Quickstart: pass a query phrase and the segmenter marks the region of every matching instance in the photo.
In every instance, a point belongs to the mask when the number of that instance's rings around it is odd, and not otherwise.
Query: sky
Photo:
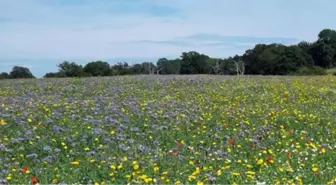
[[[34,75],[40,77],[47,72],[56,72],[58,64],[66,60],[85,65],[87,62],[99,60],[107,61],[111,64],[118,62],[125,61],[130,63],[148,61],[155,62],[160,57],[178,58],[182,52],[195,51],[206,54],[210,56],[223,58],[237,54],[242,54],[245,50],[253,48],[256,43],[280,43],[288,45],[297,43],[303,40],[308,41],[316,41],[318,32],[325,28],[336,29],[335,0],[178,0],[0,0],[0,71],[9,72],[14,65],[24,66],[30,68]]]

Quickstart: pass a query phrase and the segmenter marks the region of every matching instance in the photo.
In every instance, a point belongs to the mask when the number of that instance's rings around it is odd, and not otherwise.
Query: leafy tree
[[[43,78],[60,78],[67,77],[65,73],[63,72],[48,72],[50,73],[46,73]]]
[[[91,74],[91,76],[109,76],[111,73],[110,65],[106,62],[100,61],[95,61],[93,62],[89,62],[89,63],[85,65],[83,69],[85,73]]]
[[[313,66],[314,63],[312,57],[298,46],[293,46],[285,47],[283,53],[281,53],[275,66],[275,69],[274,74],[286,75],[296,71],[302,67],[305,66],[309,67]]]
[[[275,75],[285,75],[297,70],[302,66],[308,66],[313,65],[313,61],[310,55],[298,46],[285,46],[281,44],[271,44],[269,45],[258,45],[252,50],[248,50],[243,56],[244,61],[246,61],[246,65],[247,73],[250,74]]]
[[[10,78],[16,79],[17,78],[35,78],[29,69],[29,68],[19,66],[14,66],[12,69],[11,73],[10,71]]]
[[[178,59],[169,60],[165,58],[160,58],[157,62],[157,67],[160,71],[160,74],[179,74],[180,72],[181,65],[181,61],[182,60]]]
[[[234,63],[235,62],[233,58],[234,57],[227,57],[229,58],[221,59],[219,60],[220,66],[220,70],[221,72],[219,73],[226,75],[232,75],[236,74],[236,71]]]
[[[207,66],[208,64],[207,73],[211,74],[215,74],[217,75],[221,73],[221,61],[223,60],[216,58],[210,58],[206,60]]]
[[[159,58],[157,62],[157,66],[160,70],[161,68],[160,73],[161,74],[169,74],[168,71],[170,66],[169,65],[169,60],[165,58],[160,58],[160,60]]]
[[[318,35],[318,41],[322,41],[328,44],[336,43],[336,30],[328,29],[324,29],[320,31]]]
[[[207,71],[208,66],[206,61],[211,57],[208,56],[203,54],[199,54],[199,53],[195,51],[192,51],[188,52],[183,52],[181,56],[181,71],[180,69],[181,74],[205,74]]]
[[[115,75],[127,75],[131,74],[132,70],[129,66],[127,62],[122,63],[120,62],[112,66],[111,67],[112,73],[110,74]]]
[[[86,76],[88,75],[84,73],[82,65],[79,65],[73,62],[64,61],[64,62],[58,65],[59,69],[59,72],[65,74],[66,77],[81,77]]]
[[[9,79],[10,77],[10,75],[8,73],[4,72],[3,71],[0,75],[0,80],[3,79]]]
[[[331,46],[327,44],[323,41],[319,41],[315,42],[311,49],[312,56],[314,60],[315,64],[315,65],[327,68],[333,67],[334,63],[333,60],[334,59],[335,51]]]
[[[143,74],[155,74],[156,70],[156,66],[151,62],[143,62],[142,64],[143,70],[144,68]]]
[[[141,65],[143,64],[134,64],[131,68],[131,74],[143,74],[144,70],[143,66]]]
[[[258,44],[252,49],[250,49],[246,50],[246,51],[242,57],[243,62],[244,60],[246,70],[245,71],[246,74],[261,74],[259,73],[263,71],[259,68],[263,66],[261,66],[261,62],[259,58],[262,53],[266,50],[267,46],[266,44]]]

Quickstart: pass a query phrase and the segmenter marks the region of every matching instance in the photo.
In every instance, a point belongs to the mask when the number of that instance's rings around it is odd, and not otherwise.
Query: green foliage
[[[306,66],[299,68],[297,71],[292,73],[291,75],[327,75],[327,71],[323,68],[319,66],[311,66],[309,67]]]
[[[96,62],[91,62],[85,65],[83,69],[86,73],[91,75],[92,76],[108,76],[110,75],[112,71],[111,72],[110,66],[107,62],[99,61],[94,61]]]
[[[169,60],[165,58],[160,58],[157,62],[157,68],[161,71],[158,73],[163,74],[178,74],[180,73],[181,65],[181,61],[182,60],[178,59]]]
[[[29,69],[29,68],[18,66],[14,66],[12,70],[9,75],[9,77],[13,79],[22,78],[35,78]]]
[[[5,72],[1,72],[3,73],[0,73],[0,80],[5,79],[9,79],[10,77],[11,76],[7,73]]]
[[[46,73],[44,77],[45,78],[60,78],[67,77],[65,73],[63,72],[49,72],[51,73]]]
[[[83,68],[82,66],[77,64],[73,62],[64,61],[64,62],[58,65],[59,69],[59,72],[65,74],[66,77],[81,77],[85,76],[84,73]]]
[[[206,62],[210,57],[206,55],[198,53],[199,52],[193,51],[189,51],[191,52],[183,52],[181,56],[181,66],[180,73],[183,74],[203,74],[207,72],[207,70],[208,66]]]

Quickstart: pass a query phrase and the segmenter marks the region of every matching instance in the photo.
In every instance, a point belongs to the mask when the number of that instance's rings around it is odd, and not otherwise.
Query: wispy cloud
[[[279,37],[262,37],[240,36],[224,36],[216,34],[198,33],[200,34],[189,35],[191,36],[177,38],[170,40],[163,40],[159,41],[153,40],[148,40],[136,41],[136,43],[147,43],[167,45],[180,46],[195,46],[193,47],[202,46],[224,46],[228,47],[245,46],[249,46],[254,45],[260,43],[267,44],[274,43],[289,44],[293,44],[295,43],[299,40],[295,38]]]

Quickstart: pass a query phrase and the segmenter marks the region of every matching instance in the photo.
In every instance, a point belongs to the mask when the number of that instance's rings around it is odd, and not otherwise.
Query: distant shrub
[[[309,67],[305,66],[300,68],[295,72],[290,75],[327,75],[327,71],[323,68],[318,66],[313,66]]]

